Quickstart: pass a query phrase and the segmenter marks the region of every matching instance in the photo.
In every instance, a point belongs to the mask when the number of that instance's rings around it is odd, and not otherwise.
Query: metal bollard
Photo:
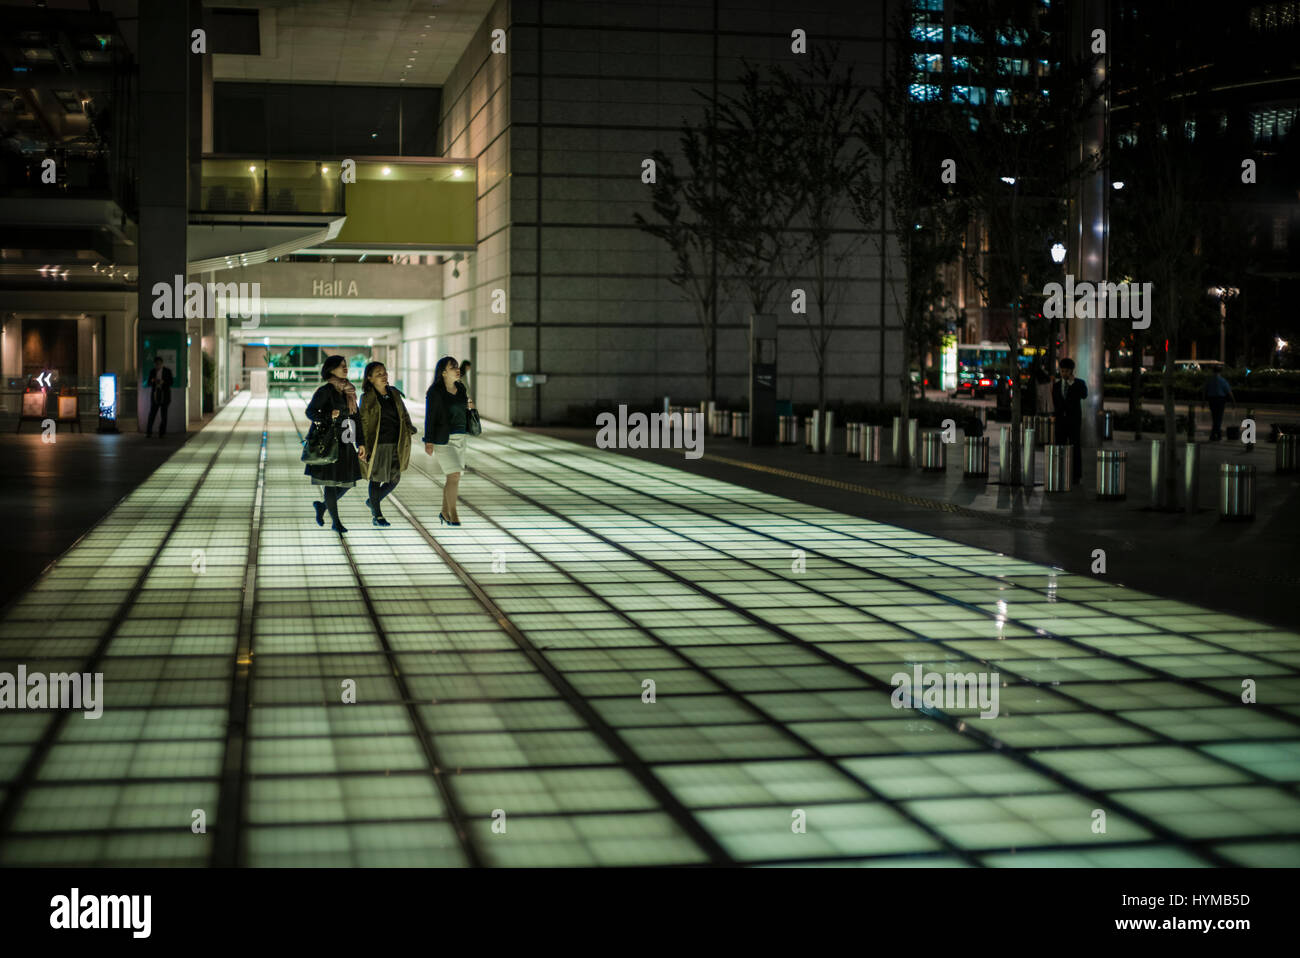
[[[1113,413],[1109,411],[1100,411],[1099,416],[1100,421],[1099,436],[1102,441],[1108,441],[1113,439]]]
[[[917,419],[909,417],[906,427],[906,439],[909,464],[914,466],[916,462],[918,425]],[[903,437],[903,428],[900,424],[900,417],[894,416],[893,421],[893,428],[891,436],[891,453],[895,463],[900,462],[900,441]]]
[[[860,427],[861,433],[859,457],[861,461],[877,463],[881,461],[882,438],[883,426],[863,424]]]
[[[781,416],[779,419],[779,442],[783,444],[797,444],[799,433],[799,419],[794,416]]]
[[[1255,512],[1255,489],[1256,469],[1255,465],[1224,463],[1220,467],[1219,502],[1220,518],[1226,520],[1253,520]]]
[[[989,436],[965,437],[965,448],[963,478],[987,478],[989,469]]]
[[[942,472],[946,470],[946,445],[942,440],[942,432],[936,431],[928,431],[922,435],[921,459],[920,466],[923,471],[932,472]]]
[[[1126,452],[1121,450],[1098,450],[1096,470],[1097,482],[1097,498],[1103,500],[1121,500],[1126,498]]]
[[[1022,447],[1022,485],[1028,489],[1032,489],[1035,484],[1035,430],[1031,428],[1025,431],[1025,437]]]
[[[860,454],[862,438],[861,429],[861,423],[855,422],[846,422],[845,427],[845,451],[848,456],[856,456]]]
[[[1044,467],[1044,491],[1048,493],[1069,492],[1072,485],[1072,445],[1050,444],[1045,446]]]
[[[731,434],[733,438],[742,439],[749,439],[749,413],[736,411],[731,414]]]
[[[1172,505],[1169,501],[1169,494],[1166,482],[1166,477],[1163,453],[1163,440],[1156,439],[1151,441],[1151,467],[1150,476],[1151,504],[1153,508],[1166,508]]]
[[[835,454],[834,438],[835,434],[834,429],[834,414],[833,410],[826,410],[824,427],[822,431],[823,439],[823,443],[821,451],[831,455]]]
[[[1200,446],[1192,441],[1185,444],[1184,475],[1184,510],[1190,513],[1196,512],[1198,508],[1200,484]]]
[[[803,422],[804,434],[804,446],[807,451],[817,452],[817,415],[815,411],[812,416],[805,418]]]
[[[1275,453],[1275,471],[1280,474],[1292,473],[1297,471],[1300,466],[1298,462],[1298,452],[1300,452],[1300,437],[1295,434],[1281,434],[1278,438]]]

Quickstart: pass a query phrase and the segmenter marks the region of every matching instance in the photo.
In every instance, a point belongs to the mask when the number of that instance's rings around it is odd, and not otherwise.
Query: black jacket
[[[1086,384],[1076,376],[1067,390],[1063,392],[1064,381],[1059,379],[1053,383],[1052,394],[1055,412],[1064,429],[1070,433],[1080,428],[1082,419],[1081,401],[1088,396]]]
[[[448,409],[448,402],[455,402],[467,406],[468,397],[463,383],[456,382],[456,396],[449,399],[445,391],[437,387],[437,383],[431,385],[426,394],[426,406],[423,443],[439,445],[448,443],[450,435],[450,417]]]
[[[151,369],[146,383],[151,389],[151,403],[160,406],[166,406],[170,404],[173,375],[170,370],[165,367]]]
[[[364,445],[363,432],[359,414],[349,414],[346,396],[326,382],[316,390],[307,407],[307,416],[314,422],[331,422],[333,409],[339,409],[340,415],[334,426],[342,431],[344,423],[351,420],[354,428],[354,440],[357,445]],[[317,479],[340,483],[356,482],[362,478],[362,468],[354,445],[342,443],[343,436],[340,431],[339,459],[334,463],[306,466],[304,473]]]

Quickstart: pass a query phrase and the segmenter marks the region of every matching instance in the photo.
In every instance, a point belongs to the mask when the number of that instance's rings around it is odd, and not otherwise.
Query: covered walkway
[[[545,865],[751,864],[1208,866],[1300,864],[1300,635],[948,541],[491,423],[472,445],[458,528],[439,527],[440,482],[421,450],[386,509],[392,528],[372,528],[360,485],[342,501],[346,538],[316,526],[299,456],[305,396],[258,400],[243,396],[181,448],[6,610],[0,623],[0,672],[103,672],[104,713],[94,721],[75,711],[19,710],[0,712],[0,865]],[[978,708],[893,708],[891,676],[918,665],[928,673],[999,673],[999,716],[981,720]],[[1258,683],[1257,704],[1242,704],[1244,681]]]

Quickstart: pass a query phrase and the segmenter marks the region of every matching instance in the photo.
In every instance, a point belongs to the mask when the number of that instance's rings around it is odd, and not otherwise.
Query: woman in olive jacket
[[[381,501],[393,492],[409,462],[412,436],[416,431],[407,411],[401,392],[389,384],[386,368],[383,363],[375,361],[368,364],[365,370],[360,415],[364,445],[370,452],[362,468],[369,478],[369,498],[365,501],[372,513],[372,525],[386,527],[391,524],[382,516]]]
[[[347,362],[344,356],[334,355],[327,358],[322,367],[322,378],[325,382],[314,394],[307,407],[307,417],[317,424],[333,424],[340,432],[338,459],[333,463],[306,466],[305,473],[310,476],[313,485],[323,487],[325,500],[314,502],[317,525],[324,526],[323,515],[327,509],[331,517],[333,530],[341,534],[347,531],[340,521],[337,502],[362,477],[361,464],[366,457],[365,445],[355,445],[362,438],[355,387],[347,378]]]
[[[446,478],[445,482],[440,522],[456,526],[460,525],[457,507],[459,481],[465,465],[469,427],[469,411],[474,409],[474,403],[468,398],[457,361],[450,355],[439,360],[434,370],[434,380],[426,394],[425,434],[423,438],[426,454],[434,456],[436,448],[436,462]]]

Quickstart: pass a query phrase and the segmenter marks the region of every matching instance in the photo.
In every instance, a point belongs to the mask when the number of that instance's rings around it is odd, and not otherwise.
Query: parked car
[[[968,395],[974,398],[982,398],[986,395],[995,392],[998,387],[998,374],[993,371],[987,371],[980,367],[965,366],[960,369],[958,382],[955,396]]]

